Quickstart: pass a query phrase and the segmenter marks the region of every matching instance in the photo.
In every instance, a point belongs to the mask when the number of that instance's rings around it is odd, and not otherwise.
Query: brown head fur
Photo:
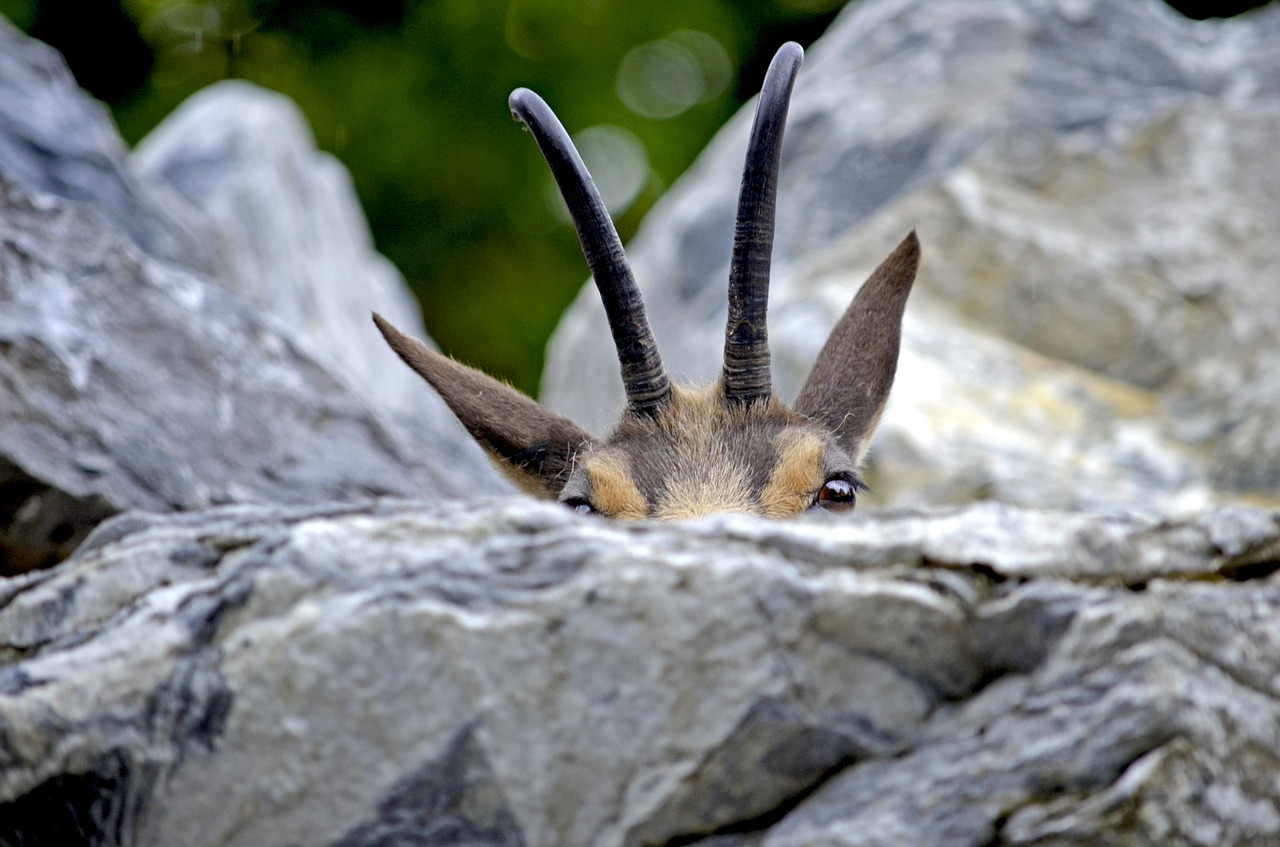
[[[764,322],[779,148],[791,86],[803,53],[791,43],[778,51],[762,92],[744,174],[735,241],[723,377],[699,390],[672,385],[666,377],[616,231],[563,128],[541,100],[523,88],[512,94],[512,112],[532,129],[568,202],[586,256],[604,300],[619,357],[629,404],[620,422],[606,438],[598,439],[508,386],[431,350],[375,315],[373,319],[393,350],[434,388],[496,463],[524,488],[578,509],[621,519],[694,517],[719,512],[744,512],[782,519],[813,508],[850,510],[862,482],[857,472],[887,399],[896,368],[903,311],[920,259],[919,243],[913,231],[870,277],[830,335],[792,410],[771,394]]]

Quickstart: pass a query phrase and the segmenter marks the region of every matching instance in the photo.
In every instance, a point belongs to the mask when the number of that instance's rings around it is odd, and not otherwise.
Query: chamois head
[[[898,358],[902,314],[919,262],[919,244],[913,231],[867,280],[829,337],[792,409],[772,396],[766,314],[780,148],[792,86],[804,52],[790,42],[779,50],[769,69],[757,107],[742,181],[729,282],[729,307],[722,375],[713,385],[692,389],[672,384],[664,371],[622,243],[591,179],[563,127],[543,100],[527,89],[516,89],[509,101],[514,117],[531,130],[569,207],[588,264],[601,295],[618,354],[628,405],[610,436],[599,439],[508,386],[437,353],[374,315],[374,320],[394,352],[436,389],[475,439],[520,486],[581,511],[628,519],[688,517],[721,512],[748,512],[781,519],[815,508],[839,511],[852,509],[863,484],[857,472],[890,390]]]

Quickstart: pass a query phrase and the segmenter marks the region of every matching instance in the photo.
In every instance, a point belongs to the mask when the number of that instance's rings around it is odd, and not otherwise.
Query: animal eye
[[[563,501],[563,505],[580,514],[594,514],[596,510],[586,499],[579,497]]]
[[[832,478],[825,483],[816,495],[813,507],[832,512],[846,512],[854,509],[856,502],[856,489],[854,484],[848,480],[841,478]]]

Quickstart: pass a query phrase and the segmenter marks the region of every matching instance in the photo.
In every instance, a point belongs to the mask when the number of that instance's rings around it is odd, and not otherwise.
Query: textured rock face
[[[124,509],[183,510],[230,502],[321,502],[389,494],[444,496],[507,489],[450,413],[376,340],[368,312],[381,308],[407,327],[421,326],[399,276],[374,251],[349,182],[337,162],[319,155],[293,109],[275,97],[242,85],[206,92],[130,160],[103,109],[75,87],[56,53],[0,22],[0,573],[21,571],[64,558],[104,516]]]
[[[126,150],[105,107],[80,91],[59,54],[49,46],[24,36],[0,16],[0,172],[38,191],[71,200],[94,209],[148,252],[199,270],[211,270],[213,258],[208,246],[163,194],[144,185],[128,168]]]
[[[0,452],[9,476],[33,480],[6,504],[8,534],[15,542],[10,569],[40,562],[39,528],[49,525],[49,544],[77,541],[103,514],[131,507],[153,510],[193,509],[226,502],[312,502],[420,492],[443,494],[453,490],[442,474],[419,461],[338,381],[239,298],[180,268],[151,259],[84,211],[34,195],[0,177]],[[60,522],[55,516],[70,503],[74,506]]]
[[[992,497],[1024,503],[1097,509],[1184,509],[1241,491],[1273,498],[1280,484],[1280,303],[1275,283],[1280,261],[1280,147],[1280,7],[1228,22],[1190,23],[1158,3],[1117,0],[1003,2],[870,0],[853,5],[810,52],[794,96],[782,167],[770,332],[779,393],[792,397],[830,327],[866,275],[909,229],[918,228],[926,254],[908,314],[900,376],[871,457],[879,501],[900,505]],[[733,210],[750,115],[743,111],[656,209],[629,249],[665,359],[673,370],[710,380],[719,366]],[[551,346],[544,393],[549,406],[591,422],[620,392],[595,294],[587,289],[567,316]]]
[[[219,280],[306,338],[317,356],[379,410],[385,412],[417,442],[434,445],[436,461],[464,477],[503,488],[486,459],[433,391],[391,354],[369,318],[375,310],[406,331],[425,338],[418,307],[396,268],[375,250],[347,170],[332,157],[317,150],[300,110],[287,98],[242,82],[223,82],[194,95],[141,142],[130,163],[145,182],[175,192],[222,246]]]
[[[0,841],[49,844],[72,823],[93,842],[150,845],[430,844],[627,845],[690,843],[719,830],[724,842],[771,845],[1264,844],[1280,839],[1280,810],[1273,785],[1280,751],[1280,582],[1280,514],[1231,507],[1183,523],[1038,512],[998,505],[779,524],[738,517],[691,525],[623,527],[519,499],[453,507],[416,503],[278,509],[232,507],[189,516],[112,519],[60,568],[10,580],[0,591],[0,751]]]

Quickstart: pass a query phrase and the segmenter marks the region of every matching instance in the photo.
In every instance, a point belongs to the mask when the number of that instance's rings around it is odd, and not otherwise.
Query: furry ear
[[[550,412],[525,395],[477,370],[460,364],[434,351],[418,340],[405,335],[375,312],[372,318],[388,344],[399,357],[434,388],[470,433],[516,484],[533,493],[554,498],[563,487],[578,451],[593,442],[591,436],[567,418]]]
[[[798,412],[827,424],[835,433],[841,445],[856,462],[861,462],[885,405],[894,379],[899,354],[903,311],[919,266],[920,246],[914,229],[865,282],[827,340],[794,406]]]

